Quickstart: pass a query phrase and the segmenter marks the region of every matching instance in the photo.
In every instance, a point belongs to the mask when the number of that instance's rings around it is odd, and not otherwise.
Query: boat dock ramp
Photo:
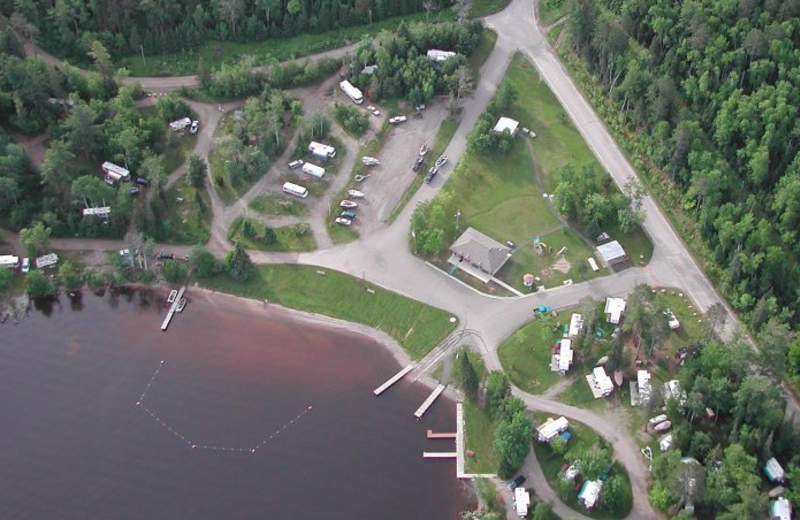
[[[439,384],[433,391],[430,395],[417,410],[414,415],[418,421],[434,402],[442,393],[446,387],[445,385]]]
[[[399,372],[383,384],[374,390],[374,395],[378,396],[400,380],[410,372],[414,368],[414,364],[409,364]]]
[[[166,331],[172,319],[181,300],[186,289],[186,286],[184,286],[179,289],[178,294],[174,301],[173,301],[167,314],[161,326],[161,331]]]

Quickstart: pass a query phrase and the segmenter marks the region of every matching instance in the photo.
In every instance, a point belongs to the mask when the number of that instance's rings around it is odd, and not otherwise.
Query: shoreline
[[[389,352],[397,363],[402,367],[414,363],[408,355],[396,341],[389,335],[363,324],[347,321],[321,314],[303,311],[264,301],[244,297],[204,288],[196,285],[187,286],[187,291],[202,295],[208,301],[226,299],[246,309],[255,316],[264,316],[283,321],[290,321],[294,323],[300,323],[325,330],[332,330],[345,334],[351,334],[363,336],[378,344]],[[440,383],[426,373],[415,382],[422,383],[431,391]],[[448,385],[442,394],[458,403],[460,397],[460,391]],[[161,284],[150,286],[155,290],[169,287]]]

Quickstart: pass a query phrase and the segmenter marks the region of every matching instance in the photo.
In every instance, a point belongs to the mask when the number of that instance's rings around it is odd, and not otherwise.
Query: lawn
[[[422,21],[426,19],[426,13],[415,13],[388,18],[371,24],[337,29],[322,33],[301,35],[282,39],[269,39],[257,42],[243,43],[209,40],[197,49],[168,54],[149,54],[152,49],[144,48],[145,58],[144,62],[140,53],[121,58],[118,62],[117,66],[127,68],[132,76],[163,76],[196,74],[198,63],[201,58],[206,66],[213,70],[219,70],[222,65],[235,62],[245,55],[255,56],[257,64],[267,64],[274,60],[284,61],[322,52],[357,42],[365,37],[373,36],[382,30],[395,30],[401,22]],[[446,21],[456,19],[453,9],[446,9],[431,16],[431,21]],[[509,0],[487,0],[492,3]]]
[[[438,157],[443,154],[453,137],[459,125],[458,121],[448,118],[442,122],[438,131],[433,148],[429,153],[429,157]],[[424,180],[424,174],[420,173],[419,175],[415,176],[413,181],[406,190],[402,198],[392,212],[388,220],[390,225],[403,210],[422,184]]]
[[[226,274],[199,281],[203,287],[244,297],[278,304],[312,313],[317,313],[348,321],[360,323],[384,332],[396,340],[413,360],[420,360],[457,327],[457,321],[450,322],[451,315],[444,311],[410,299],[337,271],[310,266],[292,265],[263,265],[258,267],[256,277],[244,283],[234,282]]]
[[[184,177],[175,183],[167,192],[166,196],[168,211],[167,219],[169,223],[169,230],[170,234],[167,240],[174,243],[189,244],[205,243],[209,237],[211,222],[213,216],[210,197],[206,189],[198,190],[188,184]],[[179,197],[183,202],[178,202]]]
[[[465,449],[475,452],[475,457],[465,457],[465,468],[467,472],[481,474],[493,474],[497,472],[501,459],[492,446],[495,429],[495,425],[486,412],[470,399],[464,402],[465,431]]]
[[[303,223],[274,228],[276,239],[274,243],[268,244],[256,237],[264,237],[266,225],[256,220],[241,217],[236,219],[229,230],[228,235],[230,240],[241,242],[246,248],[267,251],[280,251],[301,252],[316,250],[317,245],[309,224]],[[242,228],[245,221],[250,222],[255,232],[255,237],[246,237],[242,232]]]
[[[563,17],[571,13],[572,9],[572,2],[569,0],[540,0],[537,4],[537,15],[541,25],[546,27],[554,23]]]
[[[258,212],[266,215],[285,216],[306,216],[309,212],[308,207],[294,197],[290,198],[274,193],[257,196],[250,204],[250,208]]]
[[[549,315],[533,320],[519,329],[516,333],[505,340],[498,349],[498,355],[503,368],[514,385],[527,392],[535,394],[541,394],[561,379],[560,375],[550,371],[551,349],[555,340],[564,336],[560,327],[554,332],[557,323],[568,323],[572,311],[559,312],[557,318]]]
[[[562,228],[540,237],[542,247],[540,254],[533,243],[529,243],[517,249],[511,258],[498,273],[497,277],[524,293],[531,291],[524,286],[523,279],[524,274],[529,273],[542,279],[535,282],[536,286],[543,285],[547,288],[551,288],[561,285],[565,280],[571,279],[575,284],[608,274],[607,268],[601,268],[595,273],[588,264],[587,259],[595,256],[593,251],[573,230]],[[553,267],[558,260],[563,263],[565,259],[570,265],[562,265],[568,272],[563,272]],[[561,255],[556,254],[566,247],[565,252]]]
[[[596,408],[602,408],[607,401],[602,398],[595,400],[585,376],[589,372],[588,368],[585,372],[580,372],[580,368],[576,367],[577,378],[562,392],[557,396],[557,400],[566,404],[585,409]],[[618,387],[615,391],[619,391]]]
[[[474,0],[470,13],[474,17],[484,17],[501,11],[507,7],[511,0]]]
[[[461,211],[461,229],[472,227],[501,242],[509,240],[518,243],[543,233],[558,224],[558,220],[549,211],[536,184],[531,159],[527,149],[519,138],[507,155],[481,155],[469,152],[448,181],[448,191],[452,194],[454,206]]]
[[[579,503],[577,497],[577,491],[571,494],[564,502],[568,507],[589,517],[601,520],[615,520],[625,518],[630,512],[632,508],[632,492],[629,475],[619,463],[613,463],[611,475],[621,475],[623,482],[623,495],[619,506],[611,510],[607,510],[600,508],[587,512]],[[547,445],[534,441],[534,448],[538,461],[550,487],[557,492],[559,479],[558,474],[563,464],[574,462],[557,454]],[[590,449],[598,445],[601,437],[588,426],[571,419],[569,430],[572,435],[570,442],[570,451],[579,451],[585,449]],[[550,415],[534,412],[534,417],[540,423],[544,422]]]
[[[665,352],[669,355],[674,356],[680,348],[688,345],[703,338],[705,333],[703,318],[703,314],[697,310],[683,293],[674,290],[666,289],[661,289],[657,295],[657,299],[667,308],[673,312],[680,322],[680,328],[670,333],[668,340],[658,349]]]
[[[581,171],[584,165],[591,165],[596,173],[598,186],[610,186],[608,193],[617,191],[609,175],[598,162],[586,143],[549,87],[540,77],[535,67],[520,54],[515,54],[506,76],[518,90],[518,98],[510,113],[510,117],[518,120],[522,126],[530,128],[537,134],[537,138],[531,140],[534,149],[535,159],[541,173],[544,188],[547,193],[554,193],[562,168],[570,163],[576,171]],[[623,235],[616,227],[606,229],[613,239],[619,240],[634,263],[639,264],[649,262],[653,247],[646,235],[640,230]]]
[[[478,46],[468,58],[470,69],[476,79],[480,77],[480,70],[492,51],[496,43],[498,36],[496,32],[492,29],[484,28],[481,34],[481,38]],[[508,0],[499,0],[503,2]]]

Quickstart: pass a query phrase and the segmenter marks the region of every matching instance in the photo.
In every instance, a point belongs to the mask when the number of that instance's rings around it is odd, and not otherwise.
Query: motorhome
[[[323,168],[314,164],[307,162],[303,164],[302,169],[303,173],[319,178],[322,178],[325,174],[326,170]]]
[[[130,178],[130,173],[127,169],[110,162],[106,161],[101,166],[102,171],[105,173],[107,179],[114,182],[125,181]]]
[[[4,268],[17,269],[19,266],[19,257],[12,255],[0,255],[0,268]]]
[[[334,147],[313,141],[309,143],[308,150],[314,156],[324,160],[335,158],[336,154],[336,151]]]
[[[344,80],[345,81],[340,82],[340,86],[341,90],[357,104],[363,104],[363,96],[362,92],[348,81]]]
[[[285,182],[283,186],[283,191],[292,195],[302,198],[306,198],[308,195],[308,191],[305,187],[295,184],[289,182]]]

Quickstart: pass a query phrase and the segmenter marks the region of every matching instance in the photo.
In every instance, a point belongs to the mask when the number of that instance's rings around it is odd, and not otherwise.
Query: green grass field
[[[514,385],[527,392],[535,394],[541,394],[563,377],[558,374],[550,371],[551,351],[554,342],[563,336],[560,327],[556,332],[552,332],[557,322],[568,323],[572,312],[564,311],[553,317],[548,315],[534,320],[520,328],[516,334],[511,336],[504,341],[498,349],[498,353],[503,369],[508,375]]]
[[[588,257],[594,257],[593,251],[573,230],[562,228],[540,237],[541,243],[546,244],[546,249],[542,248],[542,253],[537,253],[536,247],[531,243],[517,249],[509,262],[498,272],[497,277],[524,293],[530,290],[524,286],[523,279],[524,274],[529,273],[542,279],[534,285],[543,285],[548,288],[559,286],[566,280],[571,279],[575,284],[608,274],[607,268],[600,268],[596,273],[592,270],[587,261]],[[569,272],[563,272],[552,267],[563,259],[569,263]],[[567,248],[563,255],[557,254],[563,247]]]
[[[250,208],[258,212],[266,215],[285,216],[306,216],[309,212],[308,207],[295,198],[284,197],[275,193],[265,195],[261,195],[255,198],[250,204]]]
[[[373,36],[382,30],[395,30],[401,22],[422,21],[426,19],[426,13],[415,13],[408,15],[396,16],[367,25],[343,28],[316,34],[308,34],[282,39],[270,39],[258,42],[242,43],[209,40],[197,49],[168,54],[149,54],[154,50],[145,48],[145,61],[139,53],[122,58],[118,61],[117,66],[127,68],[132,76],[157,76],[190,75],[196,74],[198,63],[201,58],[206,66],[213,70],[218,70],[223,64],[235,62],[245,55],[255,56],[257,64],[267,64],[273,60],[284,61],[322,52],[354,43],[365,37]],[[455,19],[455,12],[451,9],[447,9],[431,15],[431,21],[447,21]],[[509,0],[482,0],[491,3]]]
[[[474,0],[470,13],[474,17],[485,17],[505,9],[509,4],[511,0]]]
[[[203,287],[244,297],[279,304],[283,306],[363,324],[381,331],[394,338],[412,359],[420,360],[457,327],[457,322],[450,323],[451,315],[444,311],[410,299],[337,271],[310,266],[292,265],[263,265],[258,267],[256,277],[244,283],[233,282],[226,274],[198,281]],[[318,271],[326,273],[321,276]]]
[[[689,300],[679,292],[671,289],[664,289],[659,291],[656,297],[670,310],[673,312],[680,322],[680,328],[671,332],[667,341],[658,349],[673,357],[681,347],[687,346],[691,343],[703,339],[705,331],[703,321],[703,314],[695,308]]]
[[[617,520],[627,517],[632,508],[632,492],[630,479],[623,466],[615,462],[612,466],[611,476],[618,475],[622,477],[623,485],[623,491],[619,506],[610,510],[603,509],[602,506],[591,511],[586,511],[578,501],[576,491],[569,496],[564,502],[568,507],[589,517],[601,520]],[[573,462],[557,454],[546,444],[534,442],[534,449],[539,463],[550,487],[557,491],[559,478],[558,474],[563,464]],[[590,449],[598,445],[600,437],[596,432],[586,425],[570,419],[570,431],[572,435],[570,442],[570,451],[579,451],[585,449]],[[546,414],[535,412],[534,416],[540,423],[545,421],[550,416]]]
[[[571,0],[541,0],[537,2],[537,15],[542,26],[549,26],[572,12]]]
[[[167,217],[170,224],[171,234],[169,241],[184,244],[192,244],[203,243],[208,240],[211,226],[212,212],[210,197],[206,189],[198,190],[190,186],[183,177],[175,183],[167,192],[166,196],[169,212]],[[200,206],[195,202],[198,192],[201,200]],[[183,202],[176,202],[179,197]]]
[[[303,223],[274,228],[276,235],[276,241],[272,244],[267,244],[260,240],[244,236],[242,232],[242,227],[245,221],[249,221],[254,229],[256,236],[263,236],[266,225],[258,221],[240,217],[234,221],[228,233],[230,240],[241,242],[246,248],[267,251],[279,251],[300,252],[316,250],[317,245],[309,224]]]

